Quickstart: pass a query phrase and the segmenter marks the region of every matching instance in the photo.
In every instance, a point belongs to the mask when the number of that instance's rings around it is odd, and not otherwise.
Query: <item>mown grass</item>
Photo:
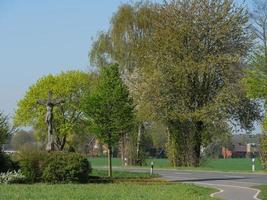
[[[232,171],[247,172],[251,172],[251,167],[252,163],[251,159],[245,158],[233,158],[231,159],[208,159],[204,161],[202,161],[201,166],[197,168],[189,167],[180,167],[177,169],[194,170],[223,171],[228,172]],[[151,160],[154,164],[154,168],[172,168],[170,165],[169,161],[166,159],[148,159],[147,158],[146,163],[143,167],[150,167]],[[102,167],[107,166],[107,159],[105,158],[89,158],[89,159],[92,164],[93,168]],[[121,167],[121,160],[118,158],[113,158],[113,166],[117,167]],[[259,159],[256,159],[256,171],[262,171],[262,167]]]
[[[147,179],[159,177],[159,175],[157,174],[153,174],[152,176],[148,173],[135,172],[119,171],[113,171],[112,176],[113,179]],[[108,178],[108,171],[106,170],[97,170],[93,169],[92,173],[89,175],[92,177],[104,178]]]
[[[260,194],[258,196],[259,199],[263,200],[267,200],[267,185],[263,185],[256,187],[256,188],[261,190]]]
[[[155,167],[162,168],[166,168],[171,167],[168,160],[166,159],[147,159],[144,166],[142,167],[150,167],[150,163],[153,161]],[[95,158],[96,157],[91,157],[89,158],[88,158],[91,163],[93,168],[96,167],[100,167],[107,166],[107,158],[103,157]],[[122,166],[121,159],[119,158],[113,158],[112,161],[112,165],[115,167],[120,167]]]
[[[119,200],[188,200],[209,200],[214,199],[208,195],[216,190],[211,189],[199,187],[194,185],[176,184],[168,184],[164,183],[156,184],[131,184],[88,184],[84,185],[78,184],[54,185],[39,184],[29,185],[10,185],[0,184],[0,200],[86,200],[112,200],[110,199]]]

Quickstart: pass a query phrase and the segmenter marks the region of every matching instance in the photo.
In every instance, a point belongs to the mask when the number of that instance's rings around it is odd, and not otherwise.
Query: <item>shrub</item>
[[[25,183],[26,181],[26,177],[22,174],[21,170],[16,171],[18,172],[14,171],[10,171],[5,173],[0,173],[0,183],[10,184],[21,183]]]
[[[70,183],[74,182],[79,183],[83,183],[87,182],[89,177],[89,173],[92,171],[91,166],[87,158],[77,153],[68,153],[58,152],[54,152],[49,154],[48,158],[46,161],[43,173],[43,179],[45,182],[52,183]]]
[[[2,152],[0,152],[0,173],[3,172],[11,171],[16,170],[20,169],[19,168],[18,163],[12,159],[10,155],[8,155]]]
[[[267,135],[265,134],[264,133],[261,137],[260,144],[261,145],[260,148],[260,154],[262,165],[265,170],[267,169]]]
[[[29,182],[40,182],[42,179],[42,174],[45,161],[47,158],[47,154],[46,152],[34,149],[25,149],[21,151],[20,151],[18,155],[19,159],[19,164],[21,168],[22,172],[26,177]]]

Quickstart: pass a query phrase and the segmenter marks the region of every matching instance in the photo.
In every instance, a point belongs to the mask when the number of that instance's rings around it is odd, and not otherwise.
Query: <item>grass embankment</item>
[[[87,199],[96,200],[112,200],[110,199],[119,200],[167,200],[184,200],[188,199],[193,200],[209,200],[214,199],[208,195],[216,190],[211,189],[198,187],[199,186],[180,184],[127,184],[87,184],[83,185],[79,184],[51,185],[42,184],[26,185],[0,185],[0,200],[62,200],[83,200]]]
[[[167,182],[161,179],[155,179],[153,178],[157,178],[160,176],[157,174],[153,174],[152,176],[148,173],[139,173],[123,171],[113,171],[112,176],[113,177],[108,177],[108,173],[107,170],[96,170],[94,169],[90,175],[90,178],[89,183],[120,183],[124,182],[128,183],[132,182],[133,183],[158,183],[163,182],[161,183]]]
[[[221,171],[228,172],[232,171],[245,172],[251,172],[251,166],[252,164],[251,159],[243,158],[234,158],[230,159],[209,159],[205,161],[202,162],[200,167],[196,168],[190,167],[181,167],[177,169],[190,170],[195,170],[216,171]],[[146,165],[142,167],[150,167],[151,160],[152,161],[154,162],[154,166],[156,169],[159,168],[172,168],[169,163],[170,162],[166,159],[147,159],[146,161]],[[89,158],[89,159],[92,164],[94,168],[107,166],[107,159],[105,158]],[[118,158],[113,158],[113,166],[117,167],[121,167],[121,160]],[[260,172],[262,171],[262,167],[259,159],[256,159],[256,171]]]

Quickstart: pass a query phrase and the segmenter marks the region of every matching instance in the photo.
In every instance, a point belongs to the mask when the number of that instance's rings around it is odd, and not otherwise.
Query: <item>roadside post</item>
[[[251,150],[250,148],[251,152],[252,162],[252,172],[255,172],[255,162],[256,158],[255,160],[256,154],[255,155],[256,144],[255,143],[251,143],[250,146]]]
[[[252,157],[252,172],[255,172],[255,157],[253,152]]]
[[[150,176],[154,175],[153,174],[153,172],[154,164],[152,160],[151,165],[150,172]]]

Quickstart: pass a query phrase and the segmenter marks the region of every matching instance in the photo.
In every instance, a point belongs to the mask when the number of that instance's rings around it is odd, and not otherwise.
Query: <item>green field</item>
[[[243,158],[233,158],[231,159],[222,159],[212,160],[210,159],[205,162],[204,161],[201,167],[201,168],[212,169],[210,170],[228,171],[246,171],[250,172],[251,170],[252,163],[251,159]],[[256,159],[256,161],[255,165],[256,171],[260,171],[263,170],[261,163],[259,159]]]
[[[179,169],[196,170],[201,170],[222,171],[233,171],[250,172],[251,170],[251,163],[252,165],[251,159],[243,158],[234,158],[230,159],[209,159],[205,161],[202,162],[199,168],[185,167],[177,168]],[[149,167],[151,162],[152,160],[155,168],[171,168],[171,167],[168,160],[166,159],[147,159],[146,161],[146,165],[143,167]],[[92,164],[93,168],[102,167],[107,166],[107,159],[105,158],[89,158],[89,159]],[[121,160],[118,158],[113,158],[113,166],[120,167],[121,167]],[[262,171],[262,167],[259,159],[256,159],[256,171]]]
[[[86,200],[90,199],[95,200],[146,200],[183,200],[187,199],[194,200],[204,200],[215,199],[209,197],[209,194],[216,190],[206,188],[202,188],[197,186],[192,185],[176,184],[143,184],[91,184],[81,185],[77,184],[55,185],[36,184],[32,185],[8,185],[2,184],[0,187],[0,200],[69,200]]]

